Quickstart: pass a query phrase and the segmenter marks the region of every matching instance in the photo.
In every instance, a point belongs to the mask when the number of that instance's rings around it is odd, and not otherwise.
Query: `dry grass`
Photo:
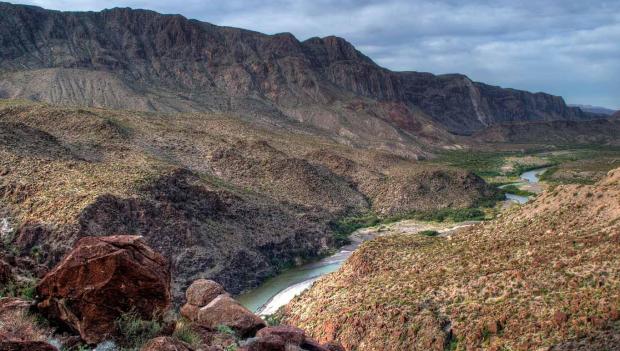
[[[20,341],[47,341],[51,334],[51,329],[41,327],[38,323],[35,317],[22,310],[10,310],[0,313],[0,339]]]

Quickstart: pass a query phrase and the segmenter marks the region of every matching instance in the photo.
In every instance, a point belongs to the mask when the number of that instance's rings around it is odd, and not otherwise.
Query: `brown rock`
[[[556,311],[554,314],[554,323],[557,325],[561,325],[565,323],[568,319],[568,315],[565,313],[561,311]]]
[[[58,351],[58,349],[46,342],[38,341],[0,341],[0,350],[3,351]]]
[[[11,268],[11,266],[2,259],[0,257],[0,284],[5,284],[10,281],[14,279],[13,274]]]
[[[196,320],[200,307],[198,306],[193,305],[189,304],[186,304],[181,307],[180,312],[181,315],[191,321],[192,321]]]
[[[205,306],[214,299],[221,294],[227,293],[226,292],[223,287],[215,281],[203,279],[200,279],[193,282],[186,291],[187,303],[196,306],[201,307]]]
[[[244,347],[249,351],[285,351],[286,347],[286,342],[280,337],[276,335],[267,335],[263,337],[258,337],[249,341]]]
[[[257,337],[261,338],[266,337],[270,335],[275,335],[281,338],[288,344],[300,345],[304,341],[305,337],[305,332],[301,329],[290,326],[282,325],[281,326],[267,327],[262,329],[257,332]]]
[[[328,348],[322,345],[315,340],[308,338],[306,338],[301,345],[301,346],[304,350],[311,351],[330,351]]]
[[[323,346],[330,351],[345,351],[344,347],[340,344],[335,342],[329,342],[323,345]]]
[[[0,298],[0,313],[5,313],[11,311],[17,310],[26,311],[30,308],[31,304],[27,301],[19,298],[8,297],[6,298]]]
[[[187,344],[179,340],[169,337],[158,337],[151,340],[144,345],[140,350],[143,351],[193,351],[193,349]]]
[[[207,305],[201,308],[198,313],[195,323],[206,328],[215,329],[220,325],[225,325],[230,327],[236,331],[239,336],[244,337],[251,337],[260,329],[265,327],[266,323],[259,317],[255,315],[232,298],[225,294],[221,294]]]
[[[122,313],[133,311],[144,319],[151,319],[158,313],[165,311],[171,303],[170,286],[170,273],[168,264],[165,258],[148,247],[139,236],[125,236],[120,235],[105,237],[86,237],[79,240],[73,250],[51,272],[46,275],[36,288],[40,299],[38,306],[41,312],[50,318],[56,320],[77,331],[85,342],[98,343],[115,332],[115,321]]]

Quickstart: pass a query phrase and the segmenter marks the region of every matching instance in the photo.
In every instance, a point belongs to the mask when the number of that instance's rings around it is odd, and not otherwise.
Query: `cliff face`
[[[223,111],[232,112],[254,119],[278,120],[294,119],[352,140],[375,140],[410,143],[413,138],[450,140],[437,127],[459,134],[469,134],[490,125],[508,121],[575,120],[592,117],[577,108],[569,108],[560,97],[496,87],[474,82],[462,75],[436,75],[413,72],[392,72],[377,65],[341,37],[312,38],[301,42],[289,33],[268,35],[241,29],[221,27],[175,15],[163,15],[146,10],[115,9],[98,12],[59,12],[0,2],[0,97],[19,97],[58,103],[142,110],[175,111]]]

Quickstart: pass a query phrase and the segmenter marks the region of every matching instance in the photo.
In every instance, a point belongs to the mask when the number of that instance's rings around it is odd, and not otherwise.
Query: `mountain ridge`
[[[495,124],[517,121],[585,120],[600,117],[566,105],[562,97],[499,87],[476,82],[461,74],[436,75],[412,71],[394,72],[380,66],[342,38],[331,36],[300,41],[288,32],[270,35],[232,27],[222,27],[177,15],[162,15],[153,11],[118,8],[96,12],[70,12],[50,11],[37,7],[0,3],[2,22],[0,30],[3,39],[0,44],[0,98],[25,98],[55,103],[145,111],[182,112],[221,112],[234,113],[248,119],[284,123],[294,121],[317,128],[347,143],[374,143],[386,149],[402,143],[403,154],[416,154],[409,146],[417,144],[449,144],[454,141],[450,134],[469,135]]]

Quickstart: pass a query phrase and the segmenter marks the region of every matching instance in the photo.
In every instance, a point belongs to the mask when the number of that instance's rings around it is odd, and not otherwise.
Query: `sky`
[[[29,0],[20,2],[51,9],[81,11],[117,7],[145,8],[164,13],[178,14],[219,25],[240,27],[270,34],[290,32],[301,40],[316,36],[338,35],[345,38],[377,63],[392,70],[409,70],[436,73],[462,73],[477,81],[536,92],[541,91],[563,96],[568,103],[596,105],[620,110],[620,0],[383,0],[344,0],[338,1],[316,0],[193,0],[175,1],[153,0],[112,0],[108,1],[80,0]]]

